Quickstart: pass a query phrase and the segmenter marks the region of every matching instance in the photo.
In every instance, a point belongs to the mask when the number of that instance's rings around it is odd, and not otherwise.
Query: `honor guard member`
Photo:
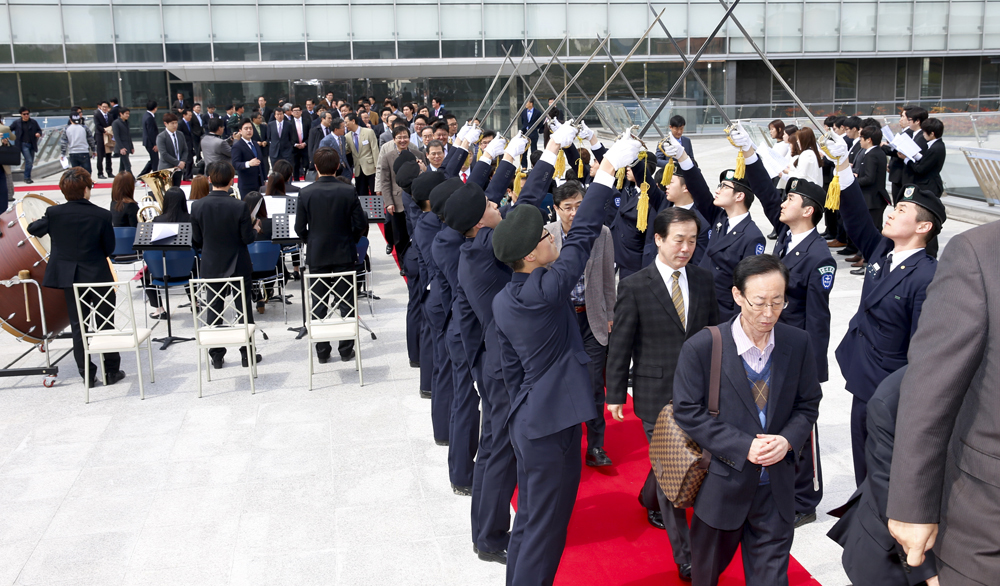
[[[248,294],[252,289],[252,264],[247,245],[255,241],[256,234],[260,232],[260,225],[252,223],[249,208],[241,201],[231,197],[228,191],[232,186],[235,172],[231,164],[223,161],[210,164],[207,171],[213,190],[205,197],[195,201],[191,209],[192,241],[195,248],[201,250],[200,274],[202,278],[211,279],[238,276],[243,278],[243,290]],[[214,369],[222,369],[226,347],[209,349]],[[221,313],[224,300],[215,296],[212,306],[215,313]],[[247,345],[240,348],[243,367],[249,367]],[[248,323],[254,324],[253,311],[248,311],[246,317]],[[234,305],[237,309],[243,305],[241,299],[234,299]],[[256,354],[254,363],[261,363],[262,357]]]
[[[648,179],[649,188],[646,225],[651,226],[659,209],[665,200],[663,194],[655,184],[651,177],[655,170],[655,164],[651,157],[634,162],[626,171],[627,181],[621,190],[616,191],[614,198],[619,200],[617,214],[610,228],[612,233],[615,250],[615,260],[619,273],[619,278],[624,278],[637,272],[645,266],[647,240],[652,241],[651,230],[642,231],[638,229],[638,214],[637,210],[640,197],[641,182],[635,181],[636,177]],[[654,256],[648,258],[652,262]]]
[[[710,223],[708,244],[705,256],[699,265],[712,271],[715,277],[717,298],[720,305],[720,318],[725,321],[740,312],[732,296],[733,270],[744,257],[763,254],[765,247],[765,238],[749,214],[749,210],[754,200],[754,194],[746,179],[736,179],[733,168],[720,173],[720,182],[713,198],[700,169],[695,165],[681,145],[668,136],[662,146],[667,156],[675,159],[683,171],[686,184],[691,194],[696,208]]]
[[[560,251],[556,251],[540,210],[535,206],[516,206],[493,232],[493,248],[497,259],[510,265],[514,272],[511,282],[495,296],[493,306],[505,385],[511,397],[510,432],[517,460],[518,478],[518,509],[508,550],[507,585],[552,584],[560,560],[580,480],[581,423],[593,419],[597,414],[589,386],[588,359],[569,298],[584,269],[594,242],[600,233],[605,204],[613,193],[614,173],[635,160],[641,146],[637,140],[624,136],[608,151]]]
[[[422,326],[422,315],[419,306],[421,298],[421,284],[419,278],[419,263],[417,259],[419,252],[409,253],[408,246],[400,260],[403,274],[406,278],[408,297],[406,320],[406,334],[407,350],[410,366],[420,368],[420,330]],[[407,234],[412,234],[412,225],[411,212],[419,213],[419,209],[408,194],[412,182],[421,171],[415,157],[409,150],[404,150],[392,164],[396,185],[402,190],[401,198],[406,209],[402,210],[406,218]],[[421,384],[420,390],[430,390]]]
[[[516,484],[516,461],[506,422],[509,411],[510,398],[504,385],[492,306],[493,298],[511,279],[511,269],[496,259],[493,250],[493,232],[500,219],[507,213],[508,205],[496,210],[516,174],[515,162],[527,146],[526,137],[515,137],[507,147],[501,137],[492,140],[473,169],[470,179],[449,201],[445,211],[459,229],[473,221],[477,222],[465,231],[466,241],[462,246],[458,270],[458,278],[469,305],[480,325],[481,336],[472,362],[481,399],[482,420],[478,451],[474,470],[472,494],[472,531],[473,549],[481,560],[505,563],[510,533],[510,503]],[[516,205],[527,203],[535,205],[543,192],[542,183],[544,173],[537,167],[529,175]],[[503,156],[484,194],[476,179],[485,167],[489,171],[493,158]]]
[[[846,380],[846,389],[854,396],[851,417],[852,444],[856,481],[859,486],[865,477],[864,445],[867,436],[866,404],[884,378],[906,364],[910,338],[916,330],[927,287],[933,278],[937,262],[925,252],[926,243],[938,234],[946,218],[945,207],[936,195],[909,185],[903,186],[899,201],[890,213],[880,234],[869,213],[864,198],[846,158],[847,148],[842,138],[834,137],[827,142],[833,157],[837,158],[841,190],[841,215],[849,236],[869,263],[864,278],[860,307],[850,322],[848,331],[835,353]]]
[[[306,264],[312,274],[354,271],[358,263],[357,244],[362,236],[368,234],[368,221],[359,201],[350,185],[344,183],[335,176],[340,164],[339,155],[335,149],[327,147],[316,150],[314,160],[318,178],[299,192],[294,230],[306,245]],[[355,358],[354,340],[341,340],[337,348],[342,361],[349,361]],[[317,342],[316,347],[317,357],[320,363],[328,362],[332,349],[329,342]],[[321,319],[326,316],[327,305],[314,298],[314,313]],[[350,295],[350,291],[336,290],[337,296]],[[342,303],[340,310],[342,315],[351,310]],[[320,292],[334,288],[315,285]]]
[[[804,330],[809,334],[817,364],[817,374],[821,383],[828,381],[828,354],[831,315],[829,297],[835,279],[836,263],[825,240],[820,236],[816,228],[823,215],[826,193],[821,186],[801,178],[793,178],[788,183],[786,200],[782,201],[746,132],[739,128],[731,134],[736,145],[743,150],[746,163],[746,178],[761,204],[765,213],[777,232],[777,241],[773,252],[789,270],[789,280],[786,300],[789,304],[781,313],[779,321]],[[818,440],[815,448],[816,458],[814,475],[812,436],[802,450],[799,458],[796,485],[796,527],[815,521],[815,509],[822,498],[822,472],[820,462]]]
[[[396,181],[402,190],[402,198],[406,212],[406,219],[412,245],[407,249],[404,261],[409,297],[407,309],[407,323],[410,328],[410,311],[415,311],[418,315],[412,319],[420,326],[416,336],[417,346],[416,365],[420,368],[419,385],[419,397],[431,400],[431,393],[434,367],[433,360],[433,338],[425,317],[424,303],[427,296],[429,279],[419,246],[417,246],[416,225],[426,206],[429,210],[429,203],[426,198],[419,202],[412,195],[413,183],[423,170],[415,158],[409,161],[405,160],[396,172]],[[407,337],[409,352],[410,334],[408,329]],[[410,367],[415,366],[413,358],[411,354]]]

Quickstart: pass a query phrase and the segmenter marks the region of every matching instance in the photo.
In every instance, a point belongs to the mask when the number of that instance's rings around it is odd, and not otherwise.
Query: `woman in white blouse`
[[[776,119],[769,123],[768,127],[771,138],[775,141],[771,150],[782,159],[786,161],[790,159],[791,148],[785,137],[785,125],[782,120]]]
[[[811,128],[805,127],[796,131],[796,137],[800,151],[800,153],[790,169],[788,174],[792,177],[805,179],[819,186],[823,186],[823,178],[819,152],[816,142],[815,134]]]

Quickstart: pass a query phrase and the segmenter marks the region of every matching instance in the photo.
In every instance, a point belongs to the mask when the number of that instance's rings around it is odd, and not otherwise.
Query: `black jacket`
[[[159,133],[159,129],[156,122],[155,115],[147,111],[143,116],[142,125],[142,143],[145,148],[150,149],[154,148],[156,145],[156,139]]]
[[[107,259],[115,249],[115,238],[110,212],[95,205],[88,200],[77,200],[47,208],[43,217],[28,225],[28,232],[38,238],[49,234],[51,243],[50,255],[43,280],[43,286],[54,288],[70,288],[75,283],[111,282],[113,278]]]
[[[357,243],[362,235],[366,235],[368,231],[367,218],[352,186],[330,176],[322,176],[299,192],[295,228],[296,233],[307,244],[306,263],[310,268],[357,263]]]
[[[234,141],[231,154],[231,162],[236,171],[238,179],[238,186],[241,194],[246,194],[252,191],[259,191],[265,182],[262,165],[250,166],[246,163],[257,158],[263,162],[263,157],[260,153],[260,148],[255,145],[257,149],[257,157],[242,137]]]
[[[903,160],[897,157],[897,151],[889,145],[884,145],[881,148],[888,158],[888,175],[891,183],[902,183],[904,171],[906,165]],[[908,128],[902,131],[913,139],[914,132]]]
[[[22,144],[27,143],[33,153],[37,150],[39,138],[35,135],[43,133],[36,119],[30,118],[26,124],[19,117],[9,124],[11,132],[14,133],[16,146],[19,152]]]
[[[112,201],[109,208],[111,214],[113,227],[137,227],[138,223],[138,219],[137,215],[140,209],[137,202],[127,203],[121,212],[116,210],[116,202]]]
[[[282,121],[281,131],[279,135],[277,121],[272,121],[267,124],[267,128],[269,144],[268,153],[272,162],[278,159],[284,159],[292,163],[294,146],[297,141],[297,134],[292,122],[287,118]]]
[[[865,199],[868,209],[881,209],[890,203],[889,195],[885,188],[887,168],[887,159],[885,153],[877,146],[866,152],[862,151],[855,156],[853,166],[854,172],[857,176],[857,180]]]
[[[633,401],[637,418],[654,424],[663,407],[673,399],[674,373],[683,343],[706,326],[719,324],[719,310],[715,295],[714,277],[710,271],[689,263],[685,269],[689,290],[687,328],[682,330],[680,318],[671,300],[671,295],[654,262],[636,273],[620,281],[614,315],[614,324],[609,337],[606,382],[608,404],[625,404],[630,364],[634,361]]]
[[[134,147],[132,141],[128,124],[125,120],[118,118],[112,123],[112,127],[115,143],[115,155],[120,157],[120,150],[123,148],[127,149],[127,154],[134,154]]]
[[[250,276],[252,272],[252,263],[246,246],[255,241],[256,233],[251,222],[250,211],[243,202],[232,197],[227,192],[214,190],[193,204],[191,214],[193,247],[202,251],[200,273],[203,278],[222,278],[236,276]]]
[[[943,141],[938,139],[929,148],[921,141],[916,142],[923,148],[921,160],[907,162],[903,174],[903,184],[913,183],[922,189],[930,190],[940,197],[943,192],[943,182],[940,174],[946,158],[946,149]]]

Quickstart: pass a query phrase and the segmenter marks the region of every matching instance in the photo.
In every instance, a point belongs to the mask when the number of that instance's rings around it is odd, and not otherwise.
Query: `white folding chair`
[[[155,382],[150,342],[151,328],[136,328],[129,280],[112,282],[77,284],[73,285],[76,310],[79,317],[84,352],[85,370],[84,374],[85,388],[85,402],[89,404],[90,379],[90,355],[134,350],[136,357],[141,399],[144,399],[144,386],[139,351],[144,341],[147,350],[151,382]],[[99,357],[102,380],[106,380],[103,358]]]
[[[334,273],[311,274],[307,271],[304,275],[306,292],[306,325],[308,338],[307,351],[309,358],[309,390],[312,390],[314,369],[313,347],[315,343],[348,340],[354,340],[356,369],[359,373],[359,382],[363,387],[363,377],[357,303],[357,273],[353,271]]]
[[[212,348],[225,347],[247,347],[249,364],[251,392],[255,394],[254,380],[257,376],[255,337],[256,325],[247,322],[247,300],[243,277],[209,279],[190,279],[190,286],[194,319],[196,348],[198,364],[198,397],[202,398],[202,383],[201,374],[203,357],[207,366],[207,379],[211,383],[211,368],[207,350]]]

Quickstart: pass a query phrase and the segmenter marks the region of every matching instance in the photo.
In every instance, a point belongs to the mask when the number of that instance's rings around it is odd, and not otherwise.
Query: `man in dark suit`
[[[923,150],[912,159],[905,159],[906,166],[903,175],[905,183],[911,183],[921,188],[932,192],[940,197],[943,192],[943,183],[940,174],[946,158],[946,150],[945,145],[941,139],[945,127],[939,118],[929,118],[921,123],[921,131],[919,139],[914,139]]]
[[[447,112],[443,106],[443,103],[441,102],[441,98],[436,96],[431,98],[431,114],[436,118],[442,118]]]
[[[340,167],[336,174],[340,176],[344,176],[349,179],[353,176],[352,167],[346,158],[347,150],[344,136],[346,133],[346,123],[342,118],[336,117],[332,119],[330,128],[331,132],[319,142],[318,148],[332,148],[336,150],[338,154],[338,158]]]
[[[697,163],[693,153],[693,145],[690,139],[683,135],[686,124],[686,119],[679,115],[673,115],[669,121],[669,128],[671,135],[683,148],[696,167]],[[663,152],[657,149],[656,157],[657,165],[663,167],[668,163],[669,159]]]
[[[269,157],[270,147],[270,136],[269,129],[264,121],[263,117],[258,108],[254,108],[251,113],[250,118],[253,125],[253,136],[252,140],[257,147],[261,162],[262,171],[265,181],[270,172],[270,161]]]
[[[877,584],[881,586],[918,586],[938,575],[933,553],[928,553],[922,564],[904,567],[902,561],[906,561],[906,553],[893,537],[887,525],[886,506],[889,492],[890,470],[893,458],[894,442],[901,383],[908,367],[904,366],[884,379],[868,403],[868,438],[866,442],[866,461],[868,472],[865,480],[846,504],[830,513],[841,518],[826,535],[843,547],[842,563],[849,578],[856,584]]]
[[[46,287],[63,289],[73,340],[73,351],[79,372],[88,386],[93,386],[98,371],[94,363],[86,364],[80,323],[88,321],[89,315],[78,316],[73,285],[77,283],[94,283],[114,281],[107,259],[116,246],[110,211],[89,202],[93,182],[88,172],[78,166],[65,171],[58,186],[68,203],[47,207],[44,216],[28,225],[28,232],[37,237],[50,236],[50,254],[42,285]],[[107,386],[120,381],[126,375],[120,369],[120,357],[118,352],[102,353]],[[100,308],[105,318],[113,314],[115,307],[115,295],[112,291]],[[93,293],[88,301],[93,305],[99,302],[98,293]]]
[[[23,177],[26,184],[32,184],[31,172],[35,155],[38,149],[38,144],[42,135],[42,131],[38,122],[30,117],[30,109],[22,106],[19,110],[19,118],[10,123],[10,131],[14,134],[16,151],[22,154],[23,160]]]
[[[869,263],[865,274],[860,307],[850,322],[848,331],[835,353],[846,380],[846,389],[854,396],[851,417],[852,439],[856,481],[859,486],[865,477],[864,446],[867,433],[866,404],[881,381],[889,374],[907,363],[906,354],[924,303],[927,286],[933,278],[937,262],[925,252],[926,242],[937,234],[946,218],[944,206],[934,194],[918,190],[915,186],[904,185],[894,210],[888,216],[881,234],[873,223],[859,186],[846,160],[847,149],[841,137],[834,136],[827,145],[832,156],[838,160],[837,170],[841,187],[841,216],[849,236]]]
[[[240,129],[240,137],[233,141],[231,153],[231,163],[237,173],[239,193],[244,196],[252,191],[260,191],[266,180],[262,167],[262,156],[257,145],[253,142],[254,134],[254,128],[251,120],[245,120]]]
[[[882,134],[880,128],[873,126],[867,126],[862,129],[858,139],[850,152],[854,154],[853,158],[849,155],[849,160],[860,187],[870,214],[877,229],[881,232],[884,211],[889,202],[889,195],[885,188],[885,183],[887,168],[887,161],[886,156],[882,149],[877,147],[881,142]],[[857,267],[850,272],[855,275],[864,275],[866,260],[862,257],[851,266]]]
[[[110,102],[110,107],[109,116],[112,122],[113,122],[119,118],[121,111],[121,107],[118,98],[112,98],[108,101]]]
[[[142,143],[149,157],[149,160],[140,172],[138,176],[144,175],[159,168],[159,161],[158,148],[156,142],[159,131],[156,121],[157,102],[152,100],[147,102],[147,110],[143,116],[142,123]]]
[[[299,192],[295,230],[306,246],[306,263],[311,273],[328,273],[353,271],[358,264],[357,243],[368,231],[367,218],[352,187],[336,178],[336,172],[339,166],[339,157],[334,149],[323,148],[316,151],[314,158],[318,176],[316,181]],[[354,340],[341,340],[337,348],[342,361],[349,361],[355,358]],[[328,362],[332,349],[329,342],[320,342],[315,345],[319,363]],[[326,306],[315,299],[313,312],[321,319],[326,316]],[[336,295],[349,295],[350,291],[342,288],[336,290]],[[344,316],[350,308],[341,305],[341,312]]]
[[[264,123],[267,123],[274,119],[274,110],[266,105],[267,101],[265,96],[262,95],[257,98],[258,108],[257,108],[260,112]]]
[[[997,415],[999,411],[1000,365],[997,361],[997,337],[1000,332],[1000,308],[996,294],[1000,272],[1000,223],[992,222],[954,236],[943,253],[938,273],[928,288],[926,307],[909,349],[909,366],[902,382],[887,505],[888,529],[905,549],[908,563],[916,566],[933,543],[941,584],[970,586],[996,583],[1000,570],[1000,559],[996,554],[1000,476],[996,463],[1000,454]]]
[[[183,176],[183,180],[191,180],[193,171],[193,162],[196,142],[194,135],[194,130],[192,126],[193,112],[185,107],[178,122],[178,130],[184,137],[187,144],[187,151],[184,159],[185,165]]]
[[[818,408],[822,395],[809,334],[797,328],[777,322],[784,306],[789,270],[773,255],[753,255],[742,260],[735,268],[731,293],[741,312],[719,328],[722,359],[718,412],[715,417],[707,410],[714,335],[704,330],[696,334],[683,346],[676,367],[673,389],[675,419],[680,428],[712,456],[708,472],[696,497],[691,528],[692,578],[697,586],[714,586],[741,545],[744,570],[747,585],[788,585],[787,571],[794,532],[796,454],[804,447],[818,416]]]
[[[295,130],[292,123],[286,118],[283,110],[279,109],[274,112],[274,121],[267,123],[267,132],[269,139],[269,146],[268,155],[272,165],[276,160],[281,159],[293,164],[294,169],[294,145],[296,141]]]
[[[887,156],[888,164],[888,175],[891,186],[892,205],[898,202],[899,194],[901,187],[905,183],[904,173],[906,166],[904,159],[900,158],[896,150],[889,143],[880,147]],[[902,133],[908,135],[916,142],[920,137],[920,128],[923,121],[927,120],[929,114],[925,109],[918,106],[913,106],[904,109],[900,115],[899,125],[903,128]]]
[[[605,156],[600,169],[589,189],[560,251],[556,251],[540,210],[535,206],[516,206],[494,230],[493,246],[497,259],[510,265],[514,272],[511,281],[493,300],[493,310],[502,359],[503,378],[511,398],[511,411],[507,423],[517,459],[518,481],[518,508],[508,550],[507,585],[552,583],[565,545],[567,528],[579,485],[581,423],[595,418],[596,411],[582,338],[567,299],[583,272],[595,239],[599,236],[606,203],[611,195],[615,171],[636,159],[641,145],[631,137],[618,140]]]
[[[292,118],[288,121],[292,129],[293,141],[293,180],[300,180],[303,176],[305,171],[308,167],[309,160],[307,147],[310,130],[310,121],[308,117],[303,117],[301,105],[295,104],[291,109]]]
[[[110,104],[106,101],[102,101],[99,106],[94,112],[93,119],[97,158],[96,165],[99,179],[104,179],[108,177],[113,177],[112,152],[106,152],[105,141],[109,138],[108,131],[112,124],[112,120],[110,116]]]
[[[325,112],[319,116],[322,116],[319,126],[312,129],[309,135],[308,142],[308,146],[309,168],[312,168],[314,163],[313,159],[316,151],[319,147],[320,142],[328,135],[332,134],[331,127],[333,120],[332,115]],[[338,167],[339,165],[339,152],[338,150]]]
[[[130,115],[130,110],[127,108],[121,108],[118,118],[113,121],[112,126],[113,135],[115,142],[115,149],[120,158],[119,173],[125,171],[132,172],[130,161],[130,157],[134,152],[134,148],[131,137],[128,122]]]
[[[705,327],[719,323],[718,304],[715,297],[714,279],[710,271],[689,263],[696,249],[700,226],[695,212],[679,207],[668,207],[657,215],[651,227],[658,253],[653,263],[620,282],[608,348],[607,391],[608,410],[617,421],[623,421],[623,406],[626,401],[630,366],[634,365],[633,398],[636,416],[641,420],[646,436],[650,440],[659,413],[673,398],[674,372],[683,342]],[[655,527],[661,524],[666,528],[681,579],[691,580],[691,550],[685,509],[672,507],[649,470],[646,492],[655,487],[657,507],[648,507],[648,515]],[[653,512],[660,512],[659,520]]]
[[[540,109],[535,108],[532,98],[528,98],[525,108],[520,115],[519,120],[519,128],[522,133],[527,133],[528,129],[544,114]],[[527,168],[527,158],[530,153],[537,149],[537,144],[539,136],[539,131],[537,127],[531,133],[527,135],[529,142],[529,146],[522,158],[522,167]]]
[[[188,107],[181,92],[176,92],[176,100],[172,104],[172,108],[173,112],[179,116],[186,107]]]
[[[242,202],[231,197],[228,192],[233,183],[234,171],[233,166],[225,162],[216,162],[208,166],[207,173],[213,190],[205,197],[195,202],[191,209],[192,241],[195,248],[201,250],[200,274],[202,278],[212,279],[216,278],[243,277],[243,291],[249,293],[252,289],[252,264],[247,245],[253,242],[261,229],[259,223],[255,224],[251,221],[249,208]],[[226,347],[209,349],[213,367],[219,370],[223,366]],[[215,299],[212,303],[213,310],[219,314],[223,309],[224,299]],[[240,347],[243,368],[249,367],[247,347]],[[254,323],[253,311],[247,311],[246,318],[249,323]],[[234,307],[241,308],[243,300],[234,298]],[[262,357],[256,354],[255,363],[261,363]]]
[[[201,139],[207,132],[208,116],[202,112],[202,105],[199,103],[195,103],[192,108],[192,114],[191,125],[194,149],[193,150],[195,160],[201,160],[202,156],[200,147]]]

